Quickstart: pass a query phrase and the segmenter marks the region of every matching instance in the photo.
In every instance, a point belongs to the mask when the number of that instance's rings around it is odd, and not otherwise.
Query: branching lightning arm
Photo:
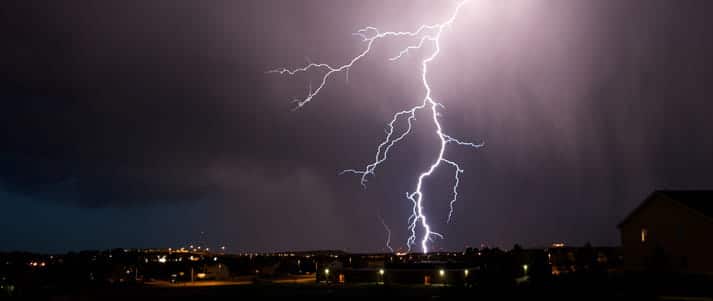
[[[401,32],[395,32],[391,31],[383,32],[374,27],[366,27],[357,31],[354,35],[360,37],[366,45],[363,51],[351,59],[345,64],[337,66],[321,63],[310,63],[303,67],[294,69],[280,68],[268,71],[268,73],[276,73],[290,76],[310,71],[324,72],[320,82],[316,89],[310,89],[307,96],[293,101],[296,105],[294,109],[298,109],[310,102],[322,91],[331,77],[339,72],[345,72],[347,76],[350,69],[371,52],[375,43],[380,40],[389,39],[400,37],[417,39],[414,43],[407,46],[388,61],[396,61],[416,50],[421,50],[427,53],[421,61],[420,75],[425,95],[420,103],[410,108],[395,113],[386,128],[386,136],[377,148],[374,161],[367,165],[362,169],[346,169],[340,174],[354,174],[359,176],[361,185],[365,188],[369,176],[374,176],[376,168],[387,160],[390,150],[411,133],[417,112],[427,109],[439,140],[439,148],[438,153],[427,170],[418,176],[414,192],[406,193],[406,198],[412,202],[412,212],[407,222],[410,235],[405,243],[409,251],[417,242],[417,229],[419,225],[423,232],[419,242],[423,252],[428,253],[428,244],[434,237],[443,238],[442,234],[432,230],[424,211],[424,199],[423,184],[425,179],[432,175],[442,162],[455,167],[455,173],[452,198],[449,204],[450,210],[446,222],[451,222],[454,212],[454,208],[458,195],[459,175],[464,172],[456,162],[444,158],[446,146],[450,144],[475,148],[481,148],[483,144],[464,142],[444,133],[439,119],[440,115],[438,109],[444,106],[433,99],[431,87],[428,80],[428,72],[430,64],[437,58],[441,51],[440,45],[442,33],[455,22],[462,8],[468,0],[458,2],[452,15],[444,22],[431,25],[422,25],[413,31]],[[387,246],[390,250],[391,231],[381,218],[382,223],[389,234],[387,241]],[[400,132],[396,131],[396,126],[405,122],[405,129]]]

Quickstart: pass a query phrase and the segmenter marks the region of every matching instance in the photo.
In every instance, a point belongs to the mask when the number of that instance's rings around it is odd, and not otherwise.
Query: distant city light
[[[464,271],[465,276],[467,277],[469,273],[469,271],[470,270],[466,269]]]
[[[214,257],[213,259],[214,261],[218,261],[218,257]]]
[[[197,273],[196,276],[198,279],[202,279],[206,278],[206,273]]]
[[[384,269],[380,269],[379,272],[380,275],[384,275],[385,272]]]
[[[528,265],[526,264],[525,264],[522,266],[524,273],[527,273],[528,269]]]
[[[325,269],[324,271],[325,275],[328,275],[329,273],[329,269]]]
[[[441,277],[445,276],[445,272],[442,268],[439,272],[439,274]]]
[[[166,256],[160,256],[162,257],[158,257],[158,262],[161,263],[166,263],[167,259],[166,261]]]

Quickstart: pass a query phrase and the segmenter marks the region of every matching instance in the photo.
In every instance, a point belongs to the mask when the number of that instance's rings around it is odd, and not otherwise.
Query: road
[[[270,279],[258,279],[257,281],[251,278],[247,278],[240,280],[223,281],[213,280],[203,280],[191,282],[184,282],[172,283],[168,281],[159,280],[146,282],[145,285],[156,287],[202,287],[225,286],[250,285],[258,282],[280,284],[304,284],[315,283],[316,279],[314,275],[309,275],[305,276],[293,276]]]

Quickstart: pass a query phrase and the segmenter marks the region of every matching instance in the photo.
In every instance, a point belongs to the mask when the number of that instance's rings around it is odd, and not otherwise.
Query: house
[[[206,275],[205,279],[218,280],[228,280],[230,277],[230,271],[228,267],[224,264],[220,263],[216,263],[214,264],[209,264],[204,267],[204,274]]]
[[[633,272],[646,272],[713,275],[713,191],[655,191],[644,200],[642,204],[626,217],[619,225],[622,242],[625,270]]]

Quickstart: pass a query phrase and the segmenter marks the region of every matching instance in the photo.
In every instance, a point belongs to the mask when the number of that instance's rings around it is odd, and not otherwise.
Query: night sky
[[[397,62],[386,62],[405,45],[402,40],[377,44],[372,55],[350,70],[348,83],[342,75],[330,80],[322,94],[300,110],[292,112],[291,98],[303,97],[321,76],[317,72],[290,78],[264,72],[275,67],[297,67],[311,61],[339,64],[359,53],[364,45],[350,33],[366,25],[391,30],[412,30],[422,23],[437,23],[449,17],[455,1],[278,1],[86,1],[9,1],[0,10],[0,100],[0,249],[48,252],[119,247],[177,247],[204,237],[211,245],[226,244],[229,252],[320,249],[383,252],[386,234],[377,216],[381,215],[393,231],[392,246],[404,248],[411,203],[403,195],[413,189],[416,176],[431,162],[437,149],[432,127],[425,116],[416,119],[413,136],[398,145],[364,190],[355,176],[337,174],[343,169],[363,167],[371,161],[392,113],[422,101],[418,64],[424,53],[416,52]],[[434,227],[446,237],[433,243],[433,249],[461,250],[464,246],[546,246],[557,240],[571,244],[618,245],[617,223],[655,189],[713,189],[713,2],[706,0],[672,1],[471,0],[453,27],[443,35],[441,54],[428,74],[436,98],[444,104],[441,121],[448,134],[487,145],[482,149],[449,148],[447,156],[462,163],[461,185],[453,223],[446,224],[453,172],[442,168],[426,184],[426,210]]]

